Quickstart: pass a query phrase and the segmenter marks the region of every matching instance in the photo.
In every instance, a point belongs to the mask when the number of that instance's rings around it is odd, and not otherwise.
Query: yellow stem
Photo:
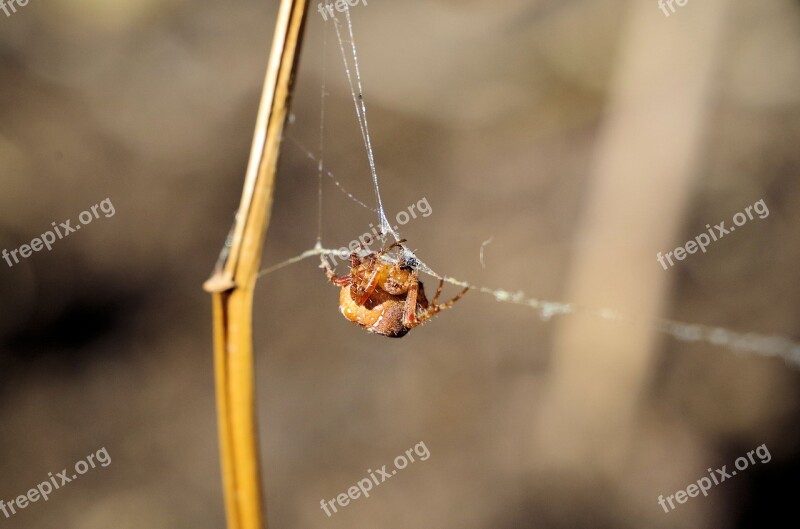
[[[214,326],[215,373],[222,473],[228,529],[262,529],[266,528],[262,492],[256,416],[252,329],[252,309],[253,295],[270,218],[275,178],[283,129],[288,111],[293,79],[297,66],[308,0],[281,0],[272,49],[265,79],[244,187],[230,246],[225,259],[203,287],[212,294]]]

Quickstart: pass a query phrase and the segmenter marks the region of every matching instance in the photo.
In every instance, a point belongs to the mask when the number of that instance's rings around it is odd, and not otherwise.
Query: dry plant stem
[[[261,529],[266,527],[263,505],[255,403],[255,384],[253,363],[252,318],[253,295],[270,217],[275,177],[283,128],[286,119],[294,74],[296,70],[307,7],[307,0],[281,0],[273,43],[262,94],[244,188],[229,252],[224,263],[219,263],[214,274],[203,287],[212,294],[213,305],[216,390],[222,471],[228,529]]]

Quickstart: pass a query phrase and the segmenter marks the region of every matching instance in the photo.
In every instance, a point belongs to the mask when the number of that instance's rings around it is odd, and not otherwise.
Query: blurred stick
[[[241,201],[231,236],[224,249],[213,275],[204,285],[205,290],[212,293],[216,387],[222,472],[228,529],[261,529],[265,527],[256,418],[252,331],[252,310],[253,294],[270,217],[280,144],[290,98],[293,78],[296,71],[308,0],[281,0],[270,58],[266,74]]]
[[[691,13],[684,11],[668,17],[654,3],[633,2],[621,43],[620,58],[612,88],[610,107],[601,130],[581,223],[578,227],[565,297],[585,306],[610,306],[621,313],[636,315],[641,321],[656,320],[668,303],[669,283],[677,277],[678,270],[665,271],[656,260],[657,251],[675,246],[681,231],[681,221],[696,184],[704,143],[704,131],[714,107],[716,84],[731,0],[708,0],[693,5]],[[547,419],[534,428],[547,439],[555,458],[576,458],[568,463],[582,471],[601,464],[616,472],[631,455],[625,441],[640,412],[639,404],[652,375],[660,338],[654,328],[611,325],[595,319],[573,318],[560,320],[554,339],[552,378],[545,398]],[[599,458],[597,447],[602,445],[604,461]]]

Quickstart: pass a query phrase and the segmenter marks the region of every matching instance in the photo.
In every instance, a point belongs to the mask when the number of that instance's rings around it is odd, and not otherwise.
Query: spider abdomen
[[[410,329],[403,324],[403,317],[405,302],[405,297],[392,295],[379,290],[375,291],[363,305],[359,305],[352,297],[350,287],[342,287],[340,294],[340,311],[345,318],[369,331],[389,337],[403,337]]]

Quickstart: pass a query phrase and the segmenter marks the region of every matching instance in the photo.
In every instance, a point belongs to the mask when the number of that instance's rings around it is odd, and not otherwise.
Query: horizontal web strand
[[[743,333],[721,327],[702,324],[696,324],[661,318],[646,321],[639,321],[621,314],[614,310],[585,307],[571,303],[542,300],[530,297],[520,290],[515,292],[473,285],[467,282],[440,275],[418,260],[421,272],[456,286],[473,290],[492,296],[498,302],[509,303],[526,306],[537,311],[542,321],[549,321],[554,315],[583,314],[606,320],[650,327],[661,333],[683,342],[699,342],[724,348],[737,353],[781,358],[788,364],[800,369],[800,343],[779,335],[767,335],[755,333]],[[329,255],[344,257],[339,250],[328,249],[317,246],[289,259],[276,264],[261,271],[257,277],[261,277],[311,257]]]

